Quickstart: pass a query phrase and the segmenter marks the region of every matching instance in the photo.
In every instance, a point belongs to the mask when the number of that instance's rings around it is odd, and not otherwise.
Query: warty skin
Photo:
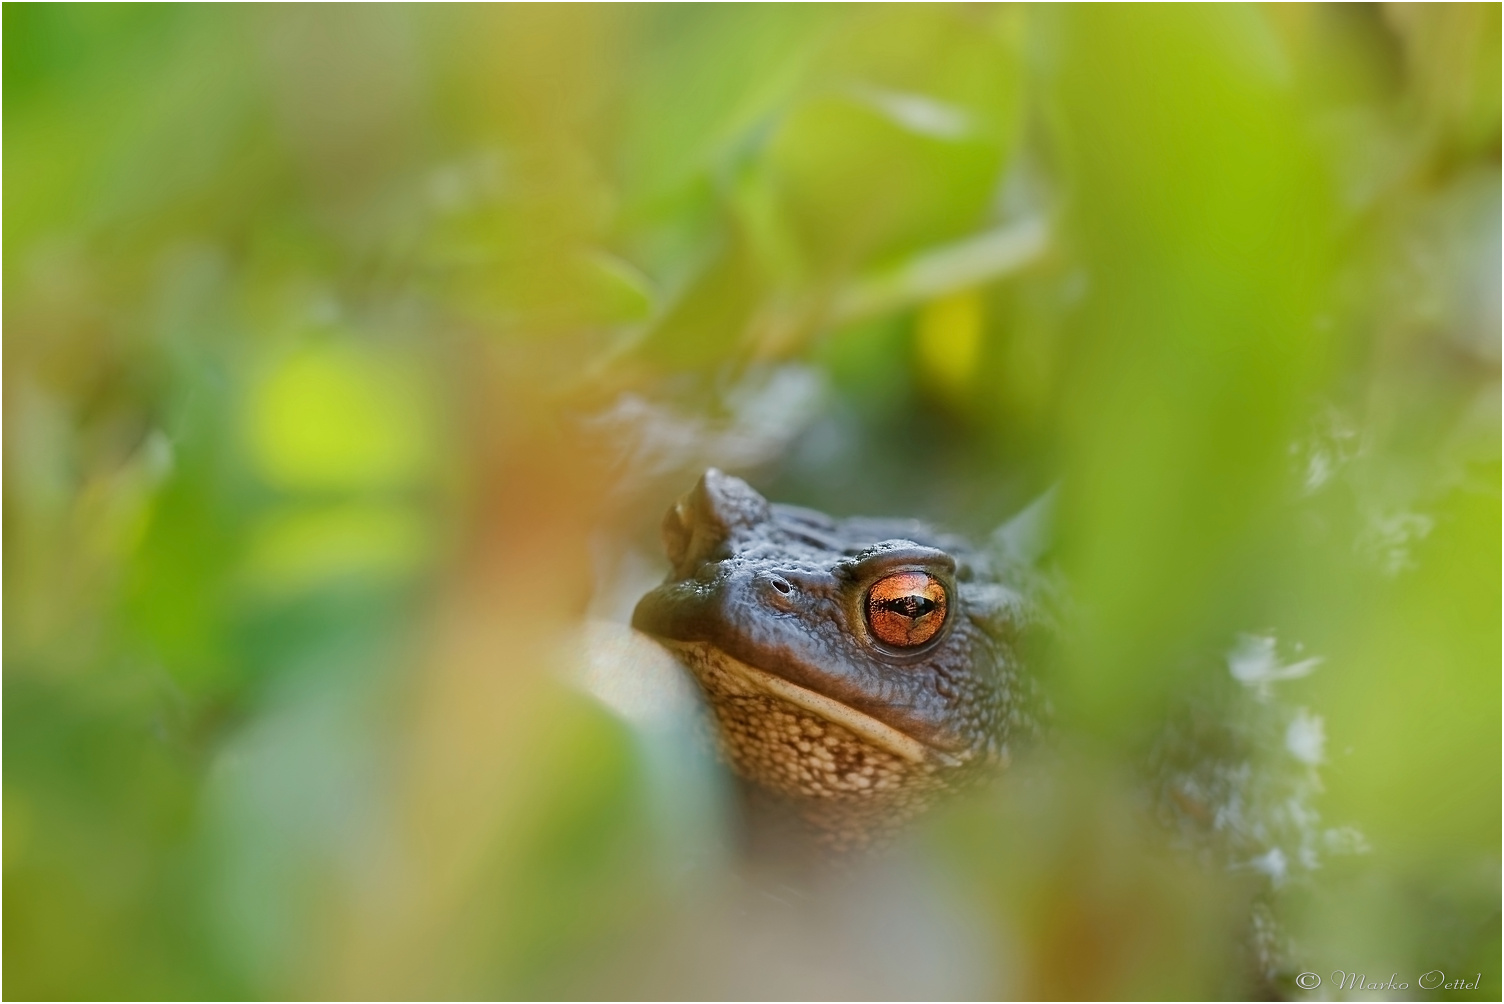
[[[642,597],[632,623],[674,650],[693,674],[715,716],[723,755],[740,777],[791,806],[828,847],[860,847],[923,811],[936,797],[1008,762],[1012,748],[1035,731],[1038,701],[1023,659],[1022,636],[1043,622],[1027,569],[995,538],[987,549],[911,520],[835,518],[804,508],[770,503],[742,480],[711,469],[665,515],[662,535],[672,569],[665,582]]]

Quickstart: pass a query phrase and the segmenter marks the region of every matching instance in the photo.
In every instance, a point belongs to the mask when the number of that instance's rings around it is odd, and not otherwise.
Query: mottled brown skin
[[[633,624],[676,650],[694,675],[716,717],[723,754],[740,776],[793,807],[829,847],[856,848],[920,813],[941,794],[1008,760],[1012,747],[1034,730],[1033,686],[1020,664],[1020,638],[1039,620],[1023,568],[1002,549],[982,550],[914,521],[857,518],[838,520],[803,508],[770,504],[743,481],[712,469],[666,514],[662,534],[673,569],[665,582],[642,598],[634,614]]]

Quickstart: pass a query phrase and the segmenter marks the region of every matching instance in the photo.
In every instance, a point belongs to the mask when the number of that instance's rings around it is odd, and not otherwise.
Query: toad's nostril
[[[786,580],[777,576],[773,576],[770,581],[771,586],[780,593],[784,595],[788,595],[792,593],[793,589],[792,585]]]

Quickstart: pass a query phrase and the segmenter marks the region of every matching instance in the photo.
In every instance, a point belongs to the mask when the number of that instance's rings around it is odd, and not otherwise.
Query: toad
[[[1029,549],[1016,519],[979,548],[914,520],[835,518],[801,507],[770,503],[742,480],[711,468],[666,514],[661,531],[672,569],[664,582],[641,598],[632,624],[674,650],[694,676],[714,714],[723,755],[740,778],[792,807],[826,845],[839,849],[861,847],[919,814],[940,795],[1007,763],[1014,746],[1034,731],[1039,701],[1022,661],[1024,633],[1042,622]]]

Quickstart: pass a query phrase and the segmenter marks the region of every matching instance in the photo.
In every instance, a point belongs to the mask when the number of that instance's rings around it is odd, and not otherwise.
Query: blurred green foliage
[[[97,997],[767,995],[712,952],[685,961],[715,866],[677,858],[651,745],[567,682],[582,618],[621,613],[663,507],[707,463],[747,474],[773,498],[839,511],[917,515],[982,533],[1054,483],[1061,485],[1059,552],[1074,612],[1048,669],[1065,757],[948,813],[924,842],[970,918],[977,995],[1240,997],[1252,986],[1236,952],[1253,887],[1156,844],[1127,774],[1176,703],[1227,671],[1222,657],[1240,632],[1272,631],[1325,661],[1280,694],[1326,722],[1323,819],[1360,830],[1369,850],[1292,878],[1280,901],[1293,967],[1482,974],[1481,998],[1498,997],[1500,771],[1500,26],[1498,5],[1110,7],[728,5],[444,7],[5,5],[4,946],[8,997]],[[852,993],[839,974],[808,992]]]

